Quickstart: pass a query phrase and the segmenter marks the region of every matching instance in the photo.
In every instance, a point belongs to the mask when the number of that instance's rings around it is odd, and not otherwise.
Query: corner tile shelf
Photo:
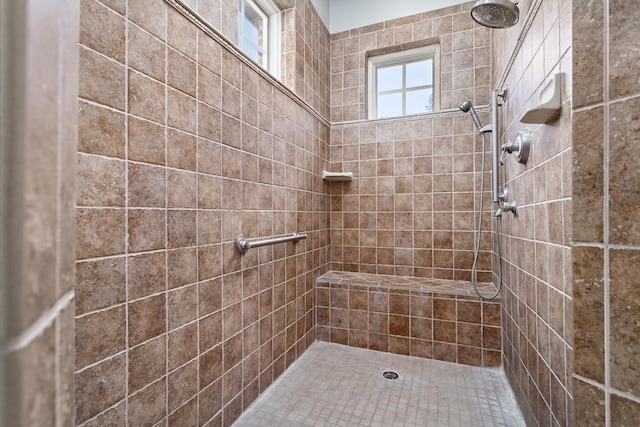
[[[351,181],[353,178],[353,173],[351,172],[331,172],[324,170],[322,172],[322,179],[326,181],[332,182],[341,181]]]

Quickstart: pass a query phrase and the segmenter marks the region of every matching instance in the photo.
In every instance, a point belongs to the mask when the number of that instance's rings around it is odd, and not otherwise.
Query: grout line
[[[164,148],[164,185],[165,193],[163,211],[164,209],[164,247],[163,249],[165,257],[164,289],[160,294],[164,294],[165,302],[165,329],[164,333],[165,355],[164,359],[165,365],[164,375],[165,405],[165,410],[164,415],[165,423],[168,418],[169,400],[169,383],[168,379],[169,371],[169,311],[168,290],[169,268],[168,233],[169,229],[168,206],[168,176],[169,172],[168,167],[168,123],[169,107],[168,103],[169,89],[169,50],[170,48],[168,38],[168,7],[165,5],[164,22],[164,38],[163,42],[164,52],[164,61],[165,69],[163,89],[164,99],[164,121],[163,125]],[[196,121],[197,119],[197,108],[198,103],[196,97],[195,101],[196,107]],[[196,74],[198,68],[196,62]],[[197,135],[197,125],[195,131]],[[197,146],[197,136],[196,138],[196,148]]]
[[[574,374],[573,377],[579,380],[596,388],[604,393],[608,393],[616,395],[632,401],[640,404],[640,397],[634,395],[630,393],[621,391],[614,388],[609,387],[589,378],[576,374]]]
[[[130,0],[127,0],[125,4],[125,90],[126,95],[125,99],[124,114],[125,120],[124,124],[125,132],[125,148],[124,152],[125,170],[125,251],[124,249],[125,299],[124,303],[125,309],[125,344],[123,353],[125,358],[125,380],[124,413],[125,426],[129,426],[129,349],[129,287],[130,283],[129,270],[129,223],[128,219],[129,215],[129,124],[129,98],[128,94],[130,89],[129,84],[129,22]]]
[[[79,46],[80,50],[85,50],[94,54],[98,55],[104,59],[106,59],[113,63],[123,67],[125,68],[127,67],[126,60],[125,58],[125,62],[121,62],[116,59],[98,51],[94,49],[93,48],[79,42]],[[112,107],[110,108],[122,112],[122,110],[117,110]],[[149,78],[153,78],[150,75]]]
[[[56,398],[55,407],[55,426],[62,426],[62,400],[61,396],[62,392],[61,365],[61,353],[60,348],[62,344],[61,341],[61,326],[59,317],[56,317],[55,322],[55,394]],[[58,272],[56,275],[56,281],[58,282],[60,276]],[[58,259],[60,258],[60,251],[57,249]]]
[[[89,369],[97,366],[107,361],[112,360],[120,356],[126,356],[127,348],[123,348],[115,353],[109,355],[98,361],[94,362],[82,367],[81,369],[75,369],[74,372],[76,375],[81,373]],[[143,343],[138,344],[142,345],[152,340],[148,340]],[[125,396],[123,399],[127,398]]]
[[[602,108],[608,105],[627,102],[640,98],[640,94],[636,94],[624,96],[618,98],[610,99],[608,96],[608,87],[607,89],[607,97],[605,101],[597,103],[590,104],[586,106],[580,107],[573,109],[573,113],[588,111],[598,108]],[[606,64],[606,68],[609,69],[608,64]],[[608,83],[604,83],[608,86]]]
[[[195,149],[196,159],[195,166],[196,172],[195,195],[195,203],[197,212],[196,217],[196,245],[200,248],[200,222],[201,210],[199,204],[200,179],[199,178],[200,171],[199,162],[200,158],[199,117],[199,102],[201,95],[199,92],[200,66],[196,66],[196,127],[196,145]],[[201,318],[200,309],[200,280],[199,262],[196,262],[196,320],[197,324],[196,331],[196,349],[197,353],[196,376],[196,381],[197,391],[194,397],[196,410],[196,421],[197,425],[202,425],[202,420],[200,420],[200,395],[201,391],[200,372],[200,362],[202,354],[202,350],[200,344],[200,322]],[[199,40],[201,35],[197,32],[195,46],[195,54],[196,64],[200,64]],[[167,154],[168,152],[168,138],[167,140]],[[198,253],[196,253],[196,260],[198,260]],[[167,378],[167,388],[169,382]],[[222,315],[222,306],[220,314]],[[168,285],[168,277],[167,279],[167,287]],[[220,236],[222,236],[221,229]]]
[[[57,127],[56,137],[57,141],[56,166],[56,200],[55,255],[55,291],[56,295],[60,295],[61,287],[60,279],[62,266],[61,267],[62,239],[62,223],[67,216],[62,214],[62,165],[63,139],[62,124],[66,122],[63,121],[62,112],[64,101],[64,90],[66,86],[64,83],[64,67],[65,51],[63,43],[58,43],[58,77],[57,86],[58,84],[56,120]],[[60,348],[62,344],[61,339],[61,326],[57,315],[55,324],[54,369],[55,391],[55,426],[62,426],[62,405],[61,352]],[[57,16],[57,24],[61,26],[61,20]]]
[[[74,289],[65,294],[50,308],[46,310],[28,327],[19,335],[9,340],[6,347],[6,352],[14,352],[25,348],[45,331],[56,319],[61,313],[71,302],[75,295]]]
[[[611,328],[610,321],[611,310],[610,303],[610,268],[609,197],[609,147],[610,115],[609,60],[610,53],[608,44],[610,39],[609,28],[609,2],[604,0],[604,24],[603,57],[604,117],[604,140],[603,155],[604,159],[603,172],[603,224],[604,228],[603,232],[604,254],[604,346],[605,380],[605,423],[606,427],[611,427],[611,343],[610,332]]]
[[[604,249],[630,250],[640,250],[640,246],[633,245],[615,244],[606,244],[601,243],[581,242],[576,242],[573,246],[584,247],[594,247]]]
[[[633,395],[633,394],[617,390],[617,389],[609,387],[608,391],[609,393],[610,394],[625,398],[634,402],[640,404],[640,397]]]
[[[84,421],[80,424],[76,424],[77,427],[78,427],[86,426],[92,424],[92,421],[94,421],[111,410],[114,409],[121,404],[126,401],[126,395],[123,399],[119,400],[99,413],[92,417]]]

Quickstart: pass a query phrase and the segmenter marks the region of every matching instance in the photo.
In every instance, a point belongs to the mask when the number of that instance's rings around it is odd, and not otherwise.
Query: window
[[[276,77],[279,77],[280,71],[280,10],[269,0],[240,0],[239,27],[239,46],[241,50],[257,63],[267,70]]]
[[[368,57],[368,96],[369,118],[380,118],[401,116],[439,111],[439,45],[435,44],[423,47],[386,54]]]

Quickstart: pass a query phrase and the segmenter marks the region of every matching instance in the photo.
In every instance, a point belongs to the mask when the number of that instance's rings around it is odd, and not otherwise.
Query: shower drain
[[[399,378],[399,376],[396,372],[392,371],[386,371],[382,374],[385,379],[394,380]]]

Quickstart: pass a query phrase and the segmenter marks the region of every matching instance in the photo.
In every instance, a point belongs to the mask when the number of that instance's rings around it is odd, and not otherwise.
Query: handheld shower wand
[[[470,112],[470,113],[475,124],[479,132],[482,128],[479,118],[472,104],[469,100],[464,100],[466,101],[462,101],[459,105],[459,109],[465,113]]]
[[[487,125],[483,127],[480,122],[479,118],[471,102],[466,100],[459,103],[459,108],[461,111],[467,113],[468,111],[471,115],[474,123],[477,128],[479,133],[482,134],[492,131],[492,125]]]

